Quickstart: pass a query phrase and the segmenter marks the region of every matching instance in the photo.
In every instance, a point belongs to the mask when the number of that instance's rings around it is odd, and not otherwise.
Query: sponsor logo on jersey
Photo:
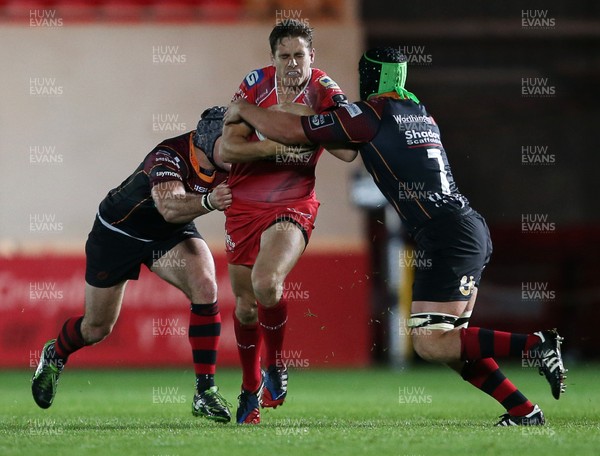
[[[251,87],[261,80],[263,77],[263,72],[260,68],[259,70],[254,70],[248,74],[245,78],[246,86]]]
[[[179,180],[182,180],[181,176],[177,173],[172,171],[158,171],[155,176],[158,178],[167,177],[171,177],[175,178]]]
[[[333,118],[331,114],[321,114],[315,115],[309,117],[309,123],[311,130],[315,130],[326,126],[335,124]]]
[[[180,158],[176,156],[174,156],[170,153],[166,151],[162,150],[158,150],[155,154],[155,161],[160,161],[169,163],[174,165],[178,168],[180,168]]]
[[[398,124],[405,123],[412,123],[410,124],[419,123],[424,123],[432,125],[435,125],[435,122],[431,116],[421,115],[408,115],[394,114],[393,116],[395,120]]]
[[[201,186],[197,184],[194,184],[193,190],[199,193],[206,193],[208,192],[208,188]]]
[[[327,89],[339,89],[339,87],[337,83],[329,77],[328,76],[324,76],[319,79],[319,83],[325,87]]]
[[[404,132],[407,145],[412,146],[427,144],[432,144],[441,145],[440,134],[434,131],[429,130],[423,131],[408,130]]]
[[[161,156],[157,156],[159,157],[156,157],[155,161],[160,162],[165,162],[173,165],[179,168],[179,166],[178,162],[170,157]]]
[[[362,114],[362,110],[355,104],[350,104],[342,107],[348,111],[348,112],[352,118],[353,118],[361,114]]]

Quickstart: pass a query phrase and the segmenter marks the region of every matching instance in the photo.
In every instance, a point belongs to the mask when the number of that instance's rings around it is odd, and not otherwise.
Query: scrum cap
[[[192,138],[194,145],[202,150],[212,165],[219,169],[223,169],[217,165],[214,159],[214,146],[217,139],[222,135],[223,127],[223,120],[227,108],[223,106],[214,106],[207,109],[202,113],[201,118],[197,124],[197,128]]]
[[[407,72],[407,59],[405,55],[401,53],[399,49],[390,47],[371,49],[364,53],[359,62],[360,94],[361,100],[366,100],[372,96],[379,95],[383,93],[396,91],[400,97],[404,99],[408,98],[413,100],[416,104],[420,102],[415,95],[404,88]]]

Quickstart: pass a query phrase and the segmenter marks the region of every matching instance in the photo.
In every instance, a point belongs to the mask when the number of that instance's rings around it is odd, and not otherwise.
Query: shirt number
[[[447,178],[447,174],[440,150],[436,148],[427,149],[428,158],[436,160],[439,166],[440,172],[440,178],[441,190],[442,194],[449,195],[451,194],[450,190],[450,186],[449,182]]]

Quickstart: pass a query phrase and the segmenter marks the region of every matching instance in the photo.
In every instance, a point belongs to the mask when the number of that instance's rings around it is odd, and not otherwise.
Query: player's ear
[[[273,53],[271,51],[269,54],[271,59],[271,62],[274,66],[275,62],[275,57]]]
[[[310,63],[312,64],[314,63],[315,55],[315,50],[316,49],[312,48],[309,54],[310,58]]]

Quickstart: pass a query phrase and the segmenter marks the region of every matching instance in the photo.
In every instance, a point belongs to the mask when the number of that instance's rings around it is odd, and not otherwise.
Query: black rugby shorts
[[[103,225],[97,216],[85,246],[86,258],[86,269],[85,278],[87,283],[95,287],[106,288],[114,286],[126,280],[137,280],[140,273],[141,265],[145,264],[149,269],[155,261],[182,241],[189,238],[202,238],[193,222],[174,232],[168,239],[145,242],[111,230]]]
[[[483,270],[488,263],[492,252],[492,244],[488,228],[484,219],[480,214],[473,210],[469,210],[467,214],[443,216],[438,220],[434,219],[418,232],[415,238],[417,246],[417,250],[413,288],[413,301],[430,301],[437,302],[468,301],[471,297],[474,288],[479,286]]]

